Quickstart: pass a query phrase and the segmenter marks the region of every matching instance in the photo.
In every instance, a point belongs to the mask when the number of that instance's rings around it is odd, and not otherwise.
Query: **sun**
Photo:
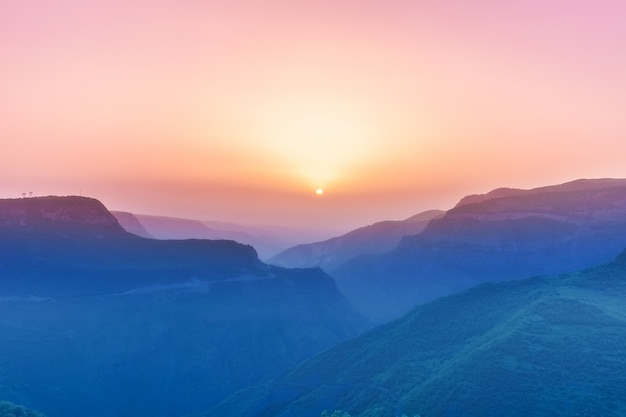
[[[316,194],[316,195],[320,196],[324,194],[324,190],[322,188],[318,188],[318,190],[317,188],[315,192]]]

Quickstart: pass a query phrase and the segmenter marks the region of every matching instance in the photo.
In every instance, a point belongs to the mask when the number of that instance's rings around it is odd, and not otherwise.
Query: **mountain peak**
[[[416,222],[429,221],[434,219],[439,218],[446,214],[444,210],[433,209],[421,212],[408,218],[403,221],[406,222]]]

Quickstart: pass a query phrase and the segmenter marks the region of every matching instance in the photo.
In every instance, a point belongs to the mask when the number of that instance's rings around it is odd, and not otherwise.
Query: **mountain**
[[[319,417],[323,410],[343,410],[355,417],[392,417],[404,414],[425,417],[457,417],[594,416],[616,417],[626,415],[626,254],[608,264],[565,275],[486,284],[419,306],[400,319],[380,327],[318,355],[266,385],[240,392],[204,416],[208,417],[229,415],[245,417]]]
[[[626,180],[581,180],[560,185],[530,190],[500,190],[484,195],[464,199],[441,218],[431,221],[421,234],[404,237],[396,248],[384,254],[356,257],[332,272],[341,290],[354,305],[377,322],[383,322],[400,316],[416,305],[484,282],[517,279],[535,275],[562,273],[609,261],[626,246]]]
[[[131,213],[126,212],[114,211],[110,211],[116,218],[120,225],[128,232],[142,237],[149,238],[154,238],[146,229],[136,216]]]
[[[267,259],[291,246],[300,239],[313,236],[326,235],[330,231],[291,230],[282,228],[262,226],[248,226],[216,221],[205,221],[172,217],[129,213],[117,211],[112,211],[122,226],[129,232],[146,237],[153,237],[157,239],[217,239],[233,240],[242,243],[253,246],[262,259]],[[139,227],[145,229],[145,233],[139,231],[137,223],[139,223]]]
[[[620,187],[624,185],[624,179],[603,178],[605,179],[581,179],[562,184],[540,187],[529,190],[508,188],[499,188],[491,191],[485,194],[477,194],[464,197],[457,205],[458,206],[484,201],[496,198],[505,197],[534,195],[555,192],[563,192],[592,191],[601,190],[607,188]]]
[[[370,325],[341,296],[332,278],[319,269],[286,269],[261,263],[252,247],[229,241],[145,239],[126,232],[111,213],[97,200],[80,197],[45,197],[0,201],[0,386],[0,397],[32,406],[52,417],[69,415],[112,416],[177,416],[206,409],[237,390],[271,379],[310,356],[359,333]]]
[[[142,238],[124,231],[114,216],[97,200],[79,197],[42,197],[38,198],[0,200],[0,269],[2,273],[0,288],[5,294],[20,295],[90,295],[126,291],[145,285],[167,285],[196,280],[207,281],[220,280],[245,275],[267,277],[273,270],[260,261],[252,247],[225,240],[215,241],[194,239],[165,241]]]
[[[315,243],[298,245],[290,248],[269,259],[268,263],[286,267],[320,267],[327,271],[331,271],[347,261],[360,254],[375,254],[387,252],[395,247],[404,235],[413,235],[422,232],[430,220],[443,216],[444,212],[439,210],[430,210],[401,221],[384,221],[360,228],[338,237]]]
[[[211,229],[198,220],[187,219],[172,217],[150,215],[138,214],[132,214],[137,220],[154,238],[161,239],[217,239],[218,234],[216,230]],[[119,212],[113,212],[117,218]]]

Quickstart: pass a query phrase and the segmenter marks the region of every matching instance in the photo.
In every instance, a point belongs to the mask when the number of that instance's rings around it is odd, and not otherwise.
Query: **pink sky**
[[[378,220],[403,218],[429,208],[448,208],[464,195],[504,186],[527,188],[587,177],[626,177],[626,3],[619,1],[534,0],[524,1],[218,1],[10,1],[0,1],[0,198],[15,197],[32,190],[35,195],[80,194],[97,197],[110,208],[144,213],[251,223],[302,224],[346,230]],[[314,193],[319,186],[326,191],[321,198]]]

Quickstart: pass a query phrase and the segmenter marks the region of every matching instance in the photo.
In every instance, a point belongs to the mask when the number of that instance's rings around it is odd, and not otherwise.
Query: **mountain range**
[[[383,221],[357,229],[343,235],[323,241],[309,244],[303,244],[292,247],[276,255],[267,261],[271,264],[288,267],[321,267],[326,271],[331,272],[336,268],[358,255],[377,254],[387,252],[397,246],[403,236],[417,234],[424,230],[429,221],[443,216],[445,212],[440,210],[430,210],[400,221]]]
[[[138,214],[119,211],[111,211],[123,228],[129,232],[144,237],[159,239],[175,240],[188,239],[232,240],[253,246],[261,259],[267,259],[304,239],[310,240],[324,236],[332,235],[333,230],[321,230],[306,228],[290,228],[274,226],[251,226],[219,221],[208,221],[165,216]]]
[[[466,197],[442,217],[431,220],[421,233],[403,237],[395,248],[383,254],[357,256],[332,271],[340,290],[361,311],[378,323],[399,317],[416,305],[485,282],[518,279],[535,275],[558,274],[609,261],[626,247],[626,180],[601,180],[580,180],[560,185],[528,190],[500,189],[484,195]]]
[[[426,417],[457,417],[594,416],[616,417],[626,415],[626,252],[611,263],[564,275],[485,284],[417,307],[405,316],[337,346],[312,358],[268,384],[239,392],[203,416],[278,417],[319,417],[324,410],[341,410],[355,417],[394,417],[402,414]]]
[[[280,257],[288,262],[305,262],[318,267],[292,269],[262,262],[253,247],[230,240],[158,239],[158,229],[134,214],[109,212],[98,200],[80,197],[46,197],[0,200],[0,385],[0,398],[41,410],[50,417],[69,415],[112,416],[172,416],[319,417],[325,411],[358,417],[416,415],[423,417],[560,416],[620,416],[626,414],[626,251],[626,180],[584,180],[527,190],[501,188],[486,194],[467,196],[446,213],[427,212],[401,222],[382,222],[333,239],[286,251]],[[381,325],[363,334],[373,326],[353,306]],[[10,412],[22,407],[0,402]],[[336,281],[318,266],[329,269]]]
[[[43,197],[0,201],[0,391],[0,398],[37,408],[50,417],[70,415],[111,416],[173,416],[204,410],[239,389],[269,380],[312,355],[365,330],[370,324],[354,310],[339,292],[332,278],[319,269],[286,269],[262,263],[252,247],[227,240],[159,240],[143,238],[124,231],[114,216],[97,200],[81,197]]]

